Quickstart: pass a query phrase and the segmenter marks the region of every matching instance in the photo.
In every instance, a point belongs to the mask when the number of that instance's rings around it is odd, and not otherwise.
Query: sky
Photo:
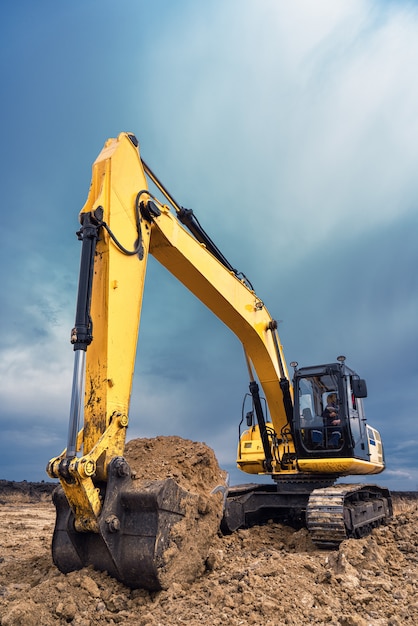
[[[79,263],[78,214],[87,197],[93,162],[107,139],[127,130],[139,138],[142,156],[180,204],[191,209],[233,266],[244,272],[276,320],[288,364],[295,359],[301,366],[331,362],[341,353],[367,383],[366,417],[383,436],[387,469],[371,481],[396,490],[418,490],[417,428],[418,206],[418,3],[406,1],[358,0],[207,0],[203,3],[190,0],[76,0],[72,2],[5,0],[0,7],[2,148],[1,152],[2,240],[0,251],[2,292],[0,350],[0,479],[48,481],[44,466],[66,446],[74,354],[69,339],[74,320]],[[242,400],[249,387],[241,345],[231,332],[151,258],[147,275],[127,438],[175,435],[210,444],[234,484],[250,478],[234,469]]]

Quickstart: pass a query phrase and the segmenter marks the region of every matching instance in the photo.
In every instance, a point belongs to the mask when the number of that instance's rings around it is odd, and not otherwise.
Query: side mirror
[[[353,393],[356,398],[363,398],[367,397],[367,388],[366,381],[363,379],[352,379],[352,387]]]

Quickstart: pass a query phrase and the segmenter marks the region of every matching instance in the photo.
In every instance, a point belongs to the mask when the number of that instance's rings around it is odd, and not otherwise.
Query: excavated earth
[[[179,552],[177,562],[185,568],[188,561],[193,561],[194,581],[190,575],[171,577],[168,588],[161,591],[132,590],[101,572],[89,568],[63,575],[53,565],[50,548],[55,516],[51,495],[53,485],[46,483],[13,483],[0,480],[0,626],[51,626],[69,624],[76,626],[113,625],[142,626],[165,626],[185,624],[192,626],[284,625],[327,624],[334,626],[395,626],[418,624],[418,501],[416,492],[395,494],[395,516],[390,524],[375,530],[366,538],[344,541],[337,552],[320,551],[313,546],[305,529],[297,530],[275,523],[238,531],[231,536],[221,536],[216,531],[218,520],[218,502],[210,492],[224,477],[211,450],[204,445],[173,437],[160,437],[150,440],[134,440],[127,445],[126,456],[139,482],[146,478],[171,478],[198,497],[197,534],[191,528],[176,531],[175,544]],[[186,538],[191,532],[194,551]]]

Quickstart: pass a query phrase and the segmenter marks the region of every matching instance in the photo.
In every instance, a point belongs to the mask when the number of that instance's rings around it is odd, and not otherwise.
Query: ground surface
[[[0,626],[49,626],[67,624],[86,626],[119,624],[130,626],[213,625],[231,626],[246,625],[280,626],[286,624],[298,626],[307,623],[341,626],[396,626],[418,624],[418,508],[415,493],[395,497],[396,515],[390,525],[376,530],[367,538],[345,541],[335,553],[316,550],[304,529],[297,531],[277,523],[239,531],[228,537],[214,535],[207,550],[206,568],[194,582],[172,581],[168,589],[152,593],[142,590],[131,590],[106,575],[89,568],[63,575],[52,564],[50,548],[55,516],[48,484],[14,483],[0,482]],[[168,474],[198,491],[204,488],[204,483],[196,484],[197,468],[201,469],[200,476],[212,479],[216,464],[202,447],[194,458],[188,447],[188,458],[169,469]],[[148,466],[157,472],[164,469],[153,466],[152,451],[167,442],[160,440],[155,444],[148,442]],[[130,460],[131,466],[139,464],[134,458],[137,450],[134,445]]]

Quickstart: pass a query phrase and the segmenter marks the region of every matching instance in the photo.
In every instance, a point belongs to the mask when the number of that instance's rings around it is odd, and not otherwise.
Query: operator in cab
[[[339,408],[337,404],[337,394],[333,392],[327,395],[327,404],[322,414],[326,428],[329,434],[327,438],[329,447],[338,447],[341,435],[341,430],[337,427],[341,424],[341,420],[339,416]]]

